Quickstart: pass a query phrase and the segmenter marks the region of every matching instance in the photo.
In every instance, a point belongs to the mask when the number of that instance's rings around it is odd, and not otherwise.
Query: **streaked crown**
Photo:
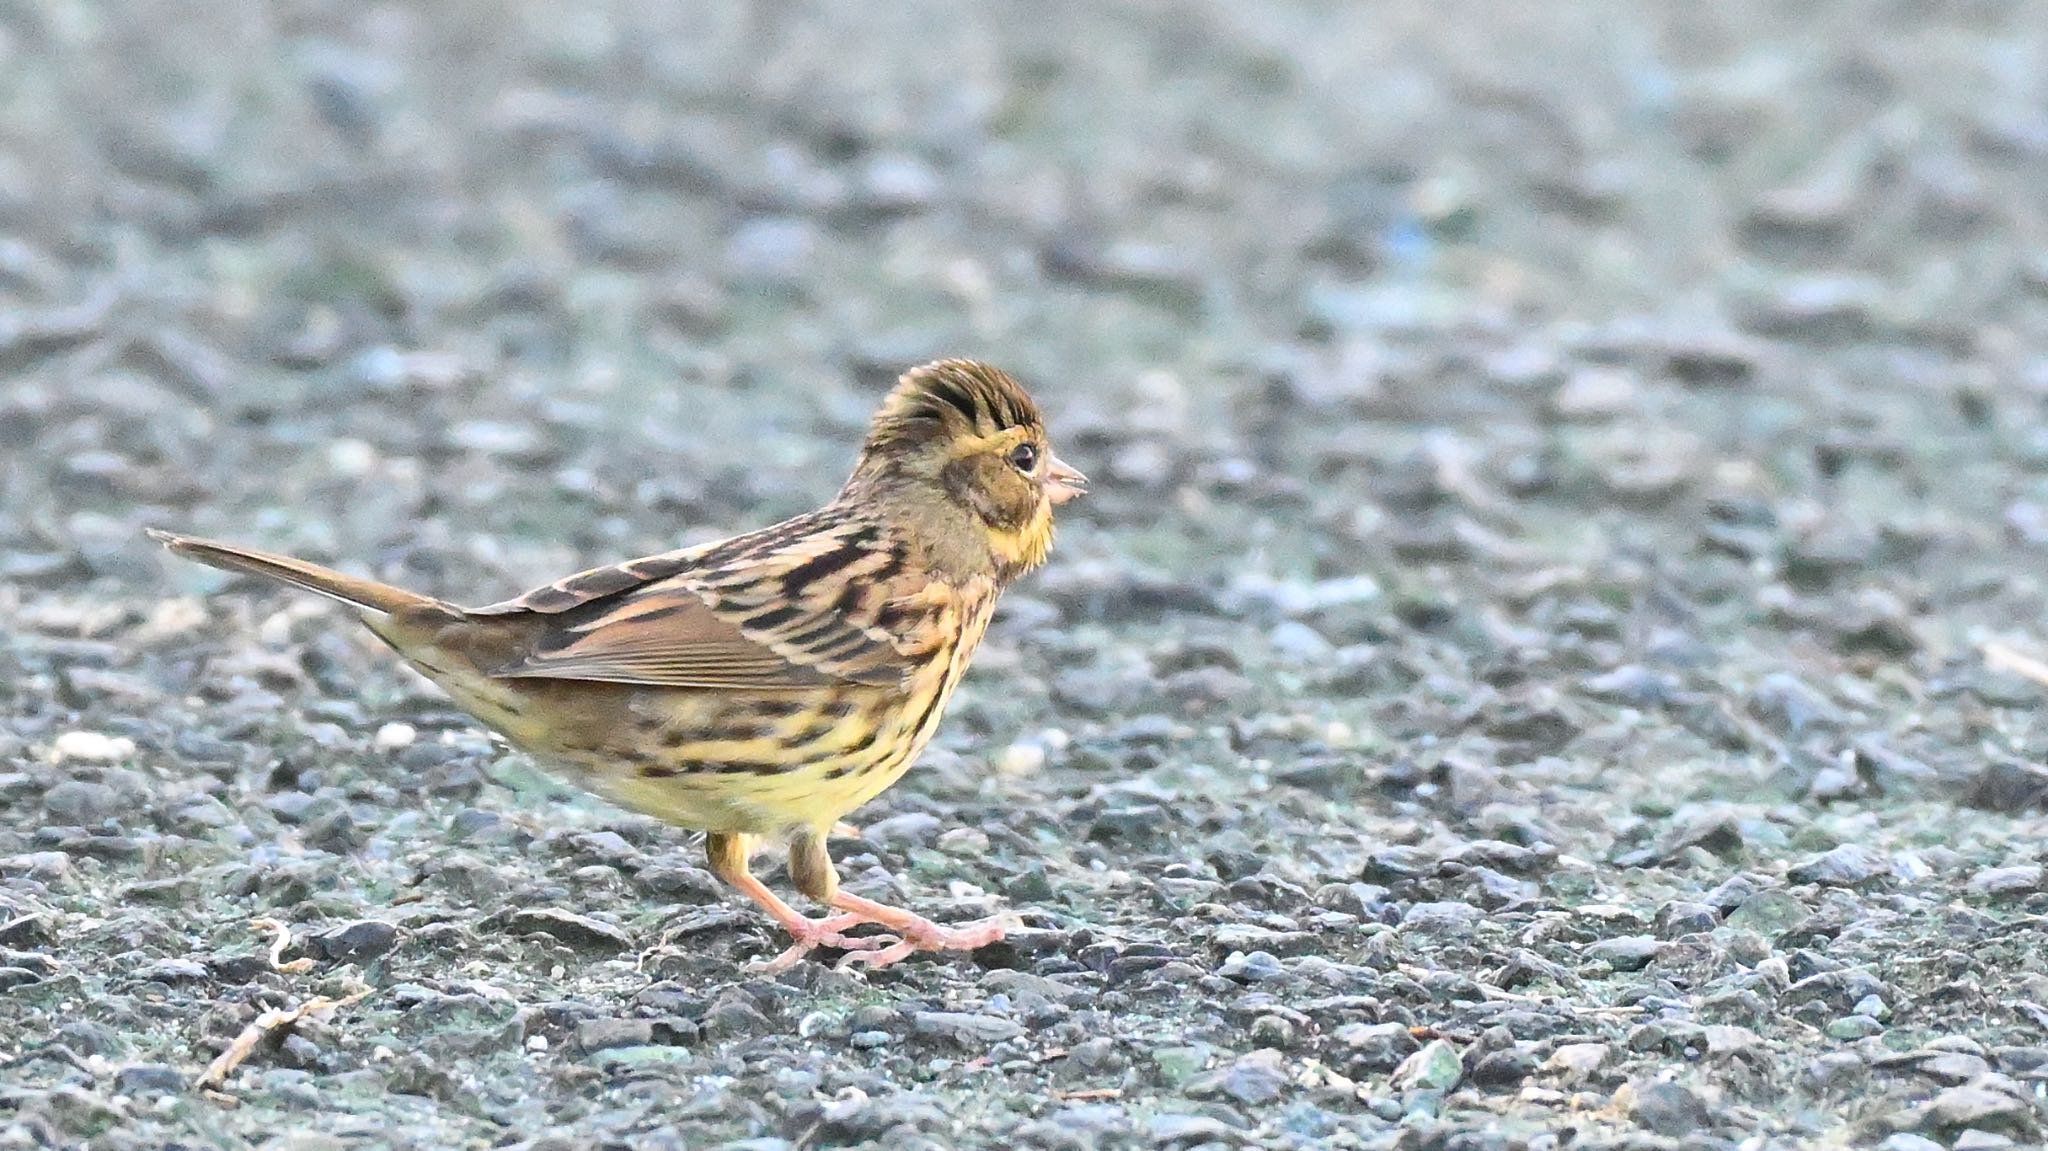
[[[966,359],[947,359],[924,364],[905,373],[886,398],[872,423],[865,450],[871,452],[965,435],[987,435],[1018,427],[1042,431],[1043,421],[1037,405],[1017,381],[993,365]]]

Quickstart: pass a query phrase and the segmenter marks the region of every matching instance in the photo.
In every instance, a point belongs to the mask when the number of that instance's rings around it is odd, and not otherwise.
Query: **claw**
[[[848,929],[869,922],[865,917],[849,913],[820,918],[800,918],[787,926],[794,940],[790,946],[773,958],[752,963],[747,967],[751,973],[772,974],[787,970],[817,948],[823,946],[858,954],[897,946],[901,942],[896,936],[888,935],[853,937],[842,934]]]
[[[858,965],[872,970],[888,966],[920,952],[933,951],[970,952],[1000,941],[1008,930],[1022,927],[1022,921],[1014,912],[1005,912],[984,919],[956,926],[945,926],[920,918],[905,924],[887,924],[902,932],[902,937],[883,947],[851,951],[835,965],[842,970]]]

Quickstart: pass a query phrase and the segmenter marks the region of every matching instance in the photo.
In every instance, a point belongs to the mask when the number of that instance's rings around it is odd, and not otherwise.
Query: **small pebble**
[[[1394,1072],[1392,1078],[1395,1085],[1404,1089],[1447,1092],[1456,1086],[1465,1073],[1458,1050],[1445,1040],[1438,1039],[1431,1042],[1405,1060]]]
[[[977,857],[985,854],[990,849],[990,840],[987,834],[978,828],[954,828],[940,835],[936,843],[939,850],[951,855],[965,857]]]
[[[1585,949],[1585,958],[1606,963],[1616,971],[1630,972],[1642,970],[1667,948],[1665,942],[1649,936],[1628,936],[1596,942]]]
[[[52,744],[53,756],[56,762],[114,763],[126,761],[134,756],[137,747],[131,739],[89,731],[69,731],[58,736]]]
[[[623,952],[631,948],[633,940],[621,929],[588,916],[556,908],[519,908],[505,919],[505,930],[514,935],[537,934],[547,935],[569,945],[595,951]]]
[[[1235,1146],[1237,1132],[1227,1124],[1211,1116],[1174,1113],[1154,1114],[1146,1120],[1146,1132],[1154,1146],[1177,1146],[1198,1144],[1220,1146]]]
[[[1689,1135],[1711,1126],[1711,1113],[1698,1094],[1686,1086],[1671,1082],[1657,1082],[1633,1090],[1628,1112],[1637,1123],[1655,1133],[1675,1137]]]
[[[1845,1041],[1851,1041],[1868,1037],[1882,1033],[1885,1029],[1877,1019],[1866,1015],[1852,1014],[1832,1021],[1826,1026],[1825,1031],[1830,1038]]]
[[[998,1016],[959,1012],[920,1011],[911,1018],[917,1034],[950,1040],[964,1047],[983,1048],[1023,1034],[1023,1026],[1014,1020]]]
[[[1605,1063],[1611,1052],[1610,1045],[1603,1043],[1570,1043],[1558,1046],[1545,1063],[1544,1068],[1581,1076],[1591,1073]]]
[[[1250,1039],[1256,1046],[1285,1050],[1295,1043],[1297,1031],[1294,1023],[1285,1017],[1274,1015],[1264,1015],[1254,1020],[1249,1032]]]
[[[1970,892],[1995,898],[2009,898],[2041,891],[2048,872],[2042,864],[2022,864],[2009,866],[1988,868],[1973,875],[1968,882]]]
[[[378,459],[376,450],[372,445],[359,439],[344,438],[333,441],[327,448],[328,465],[336,474],[350,478],[361,478],[367,476],[375,467]]]
[[[373,746],[380,751],[394,751],[412,746],[417,736],[416,730],[412,725],[401,722],[387,722],[379,727],[373,738]]]
[[[1047,748],[1038,742],[1020,741],[1007,746],[999,756],[996,767],[1001,774],[1012,777],[1033,775],[1042,771],[1048,762]]]
[[[1223,978],[1255,983],[1279,978],[1285,975],[1286,968],[1276,956],[1264,951],[1233,952],[1216,971]]]
[[[1257,1050],[1239,1057],[1223,1072],[1217,1087],[1221,1094],[1242,1104],[1255,1107],[1271,1103],[1284,1093],[1291,1081],[1279,1050]]]
[[[1823,854],[1809,858],[1793,866],[1787,874],[1793,883],[1811,883],[1829,886],[1856,887],[1888,874],[1889,864],[1883,856],[1859,844],[1850,843],[1839,846]]]

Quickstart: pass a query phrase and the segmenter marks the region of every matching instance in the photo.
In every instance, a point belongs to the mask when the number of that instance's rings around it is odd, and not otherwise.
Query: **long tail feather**
[[[388,613],[405,608],[431,605],[435,600],[372,580],[349,576],[306,561],[229,544],[149,528],[146,533],[174,553],[218,568],[251,574],[298,587],[352,605]]]

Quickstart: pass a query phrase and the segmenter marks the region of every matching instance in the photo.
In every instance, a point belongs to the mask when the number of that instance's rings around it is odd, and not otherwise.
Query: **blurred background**
[[[0,923],[25,918],[115,961],[35,1000],[16,1035],[57,1027],[78,994],[111,1012],[68,1048],[121,1063],[201,1065],[278,986],[272,973],[147,974],[174,956],[246,954],[248,914],[274,911],[307,935],[388,919],[408,942],[304,953],[452,996],[446,932],[531,1014],[498,1062],[429,1027],[395,1066],[372,1065],[361,1029],[268,1060],[232,1129],[253,1145],[278,1107],[306,1106],[329,1137],[355,1136],[328,1090],[353,1073],[426,1100],[400,1118],[415,1139],[656,1138],[676,1117],[611,1093],[723,1074],[755,1086],[701,1094],[689,1140],[920,1137],[952,1145],[1351,1139],[1537,1138],[1572,1108],[1515,1095],[1526,1081],[1653,1136],[2037,1135],[2040,1097],[2021,1093],[2048,996],[2040,949],[2013,925],[2045,911],[2041,688],[2007,652],[2039,656],[2048,487],[2048,25],[2027,2],[1768,4],[1246,3],[131,3],[0,3],[0,631]],[[736,974],[766,934],[734,914],[645,977],[546,950],[488,918],[508,906],[568,905],[652,943],[672,906],[722,907],[681,835],[499,774],[479,733],[330,609],[166,565],[138,534],[155,523],[323,559],[466,602],[489,602],[576,568],[764,524],[830,497],[895,373],[939,354],[987,357],[1027,379],[1096,494],[1065,510],[1053,563],[1015,592],[926,766],[869,811],[842,869],[929,909],[1001,896],[1044,934],[987,964],[910,964],[878,993],[822,974],[795,1006]],[[1858,1040],[1905,1052],[1961,1035],[1984,1065],[1928,1080],[1901,1062],[1849,1095]],[[113,1086],[60,1062],[0,1069],[53,1132],[80,1120],[53,1100]],[[659,1017],[694,1041],[620,1073],[599,1028]],[[1464,1060],[1450,1087],[1389,1077],[1421,1044],[1406,1027],[1436,1028]],[[926,1066],[936,1050],[1038,1059],[996,1080]],[[951,1128],[900,1101],[973,1089],[988,1104]],[[1929,1095],[1982,1074],[2003,1104],[1933,1115]],[[1453,974],[1553,997],[1517,1023]],[[1016,981],[1026,976],[1126,997],[1112,1019]],[[918,1011],[1025,1022],[957,1036]],[[1552,1058],[1565,1042],[1613,1045],[1592,1070]],[[1818,1110],[1791,1119],[1770,1100],[1792,1082]],[[458,1106],[451,1064],[497,1102]],[[828,1040],[798,1043],[795,1019],[816,1008]],[[870,1111],[819,1108],[857,1086]],[[1122,1091],[1061,1105],[1053,1089]],[[530,1035],[562,1054],[520,1063]]]
[[[1725,6],[1658,16],[1588,5],[1570,19],[1503,6],[895,5],[885,14],[803,4],[529,5],[138,4],[25,7],[6,23],[5,149],[0,155],[10,436],[69,466],[18,485],[10,552],[129,550],[131,532],[95,519],[147,500],[204,530],[249,524],[278,543],[427,548],[449,560],[546,539],[562,563],[806,506],[831,490],[879,389],[905,365],[936,354],[982,354],[1028,376],[1057,414],[1056,431],[1111,481],[1079,536],[1113,525],[1118,555],[1241,566],[1251,544],[1288,570],[1363,568],[1382,531],[1379,474],[1411,447],[1459,454],[1488,487],[1546,498],[1494,528],[1544,547],[1626,547],[1581,534],[1609,501],[1582,497],[1818,493],[1815,449],[1851,461],[1891,436],[1948,475],[2007,463],[1960,434],[1968,411],[2032,416],[2044,292],[2040,43],[2022,4]],[[1969,511],[1995,523],[2015,480],[1982,472]],[[1170,522],[1122,522],[1165,497],[1189,513]],[[1568,503],[1572,541],[1543,520]]]

